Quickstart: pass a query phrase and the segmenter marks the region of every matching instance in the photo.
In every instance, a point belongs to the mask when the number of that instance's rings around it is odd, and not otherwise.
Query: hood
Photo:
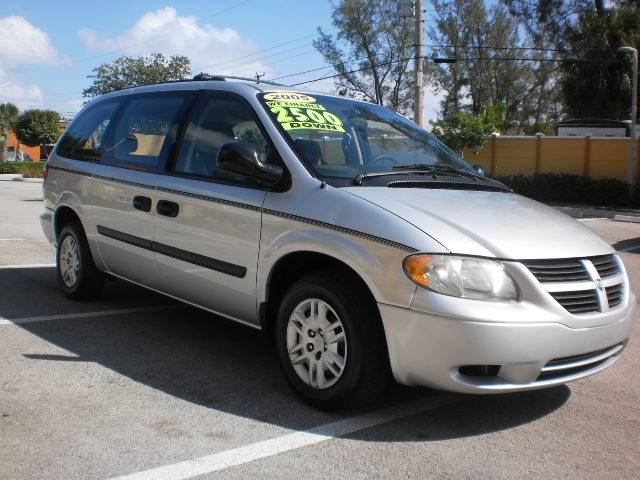
[[[342,189],[368,201],[404,219],[440,243],[452,253],[521,260],[529,259],[585,257],[613,253],[612,248],[587,227],[563,213],[537,202],[513,193],[464,191],[458,190],[435,190],[411,188],[363,187],[347,187]]]

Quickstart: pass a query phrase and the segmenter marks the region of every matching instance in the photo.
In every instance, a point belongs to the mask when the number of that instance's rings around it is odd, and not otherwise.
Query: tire
[[[345,276],[332,271],[313,273],[295,282],[285,294],[277,315],[275,333],[279,358],[287,381],[292,388],[304,401],[322,409],[350,408],[359,407],[376,399],[388,385],[391,378],[386,341],[377,305],[356,281],[345,282]],[[325,325],[318,329],[319,324]]]
[[[103,288],[105,281],[105,275],[96,268],[86,237],[82,228],[77,221],[71,221],[64,225],[58,237],[56,252],[56,269],[58,282],[65,295],[72,300],[89,300],[97,297]]]

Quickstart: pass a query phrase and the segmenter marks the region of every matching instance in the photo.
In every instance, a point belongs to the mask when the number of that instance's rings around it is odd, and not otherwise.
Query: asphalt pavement
[[[419,388],[393,387],[381,400],[367,409],[336,414],[318,411],[300,402],[284,383],[275,354],[260,333],[121,281],[109,282],[99,300],[86,303],[69,302],[58,289],[53,268],[54,253],[41,234],[37,218],[43,207],[39,185],[0,181],[0,479],[184,479],[188,478],[361,479],[381,478],[488,479],[621,479],[640,478],[640,345],[637,330],[621,360],[600,374],[565,386],[525,393],[493,396],[466,396]],[[584,222],[619,249],[636,293],[640,290],[640,224],[620,223],[604,218]]]

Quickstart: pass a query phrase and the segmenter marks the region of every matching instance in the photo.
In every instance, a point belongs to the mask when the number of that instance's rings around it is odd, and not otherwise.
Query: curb
[[[15,178],[11,180],[18,182],[33,183],[42,183],[44,179],[40,178],[27,178],[21,177],[19,178]]]
[[[624,222],[639,223],[640,223],[640,216],[624,215],[615,215],[613,219],[616,221]]]
[[[19,181],[23,178],[23,174],[0,174],[0,181]]]
[[[574,218],[583,219],[600,219],[604,218],[609,219],[615,219],[615,217],[636,218],[640,218],[640,211],[631,211],[608,209],[603,208],[562,206],[556,205],[548,205],[553,208],[566,214]],[[634,220],[626,220],[630,222]]]

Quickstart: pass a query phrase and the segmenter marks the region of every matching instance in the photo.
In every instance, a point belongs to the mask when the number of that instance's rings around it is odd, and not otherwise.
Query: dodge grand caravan
[[[590,376],[615,363],[630,337],[636,302],[623,265],[611,247],[583,225],[557,211],[516,194],[502,184],[488,178],[415,124],[387,109],[365,102],[322,94],[304,93],[270,84],[201,76],[193,80],[135,88],[104,95],[87,104],[62,135],[47,163],[44,191],[46,211],[40,216],[45,235],[57,247],[57,274],[61,289],[71,299],[89,299],[99,293],[107,276],[120,278],[263,331],[274,340],[286,380],[303,399],[322,407],[364,402],[379,394],[391,378],[401,383],[471,393],[500,393],[548,387]]]

